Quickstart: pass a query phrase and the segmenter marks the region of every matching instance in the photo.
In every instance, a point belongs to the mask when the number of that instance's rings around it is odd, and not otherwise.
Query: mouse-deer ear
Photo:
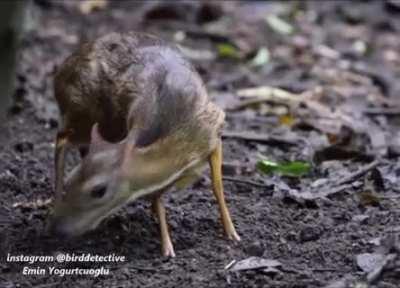
[[[103,139],[99,132],[99,125],[100,124],[96,123],[92,126],[91,133],[91,144],[98,143],[102,142],[103,140]]]
[[[101,135],[99,131],[99,127],[98,123],[95,123],[92,128],[91,133],[90,147],[90,151],[92,152],[95,150],[101,149],[105,147],[106,146],[111,145],[111,143],[107,142]]]

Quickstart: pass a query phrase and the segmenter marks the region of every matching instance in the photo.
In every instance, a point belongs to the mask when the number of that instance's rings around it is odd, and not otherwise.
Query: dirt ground
[[[338,287],[400,287],[400,191],[399,187],[400,121],[400,6],[393,1],[368,1],[260,2],[256,1],[167,3],[127,1],[109,1],[108,6],[89,12],[79,9],[78,1],[56,1],[36,0],[32,7],[30,28],[23,39],[19,63],[15,102],[5,122],[0,125],[0,287],[283,287],[287,288]],[[180,44],[202,76],[212,97],[227,113],[224,142],[224,184],[231,213],[242,242],[234,243],[224,238],[215,201],[212,195],[208,173],[191,188],[165,195],[169,222],[177,256],[173,260],[161,257],[157,223],[152,219],[147,201],[136,201],[108,218],[95,230],[78,239],[58,239],[47,234],[45,228],[51,206],[45,201],[52,197],[54,140],[58,123],[58,112],[53,98],[52,79],[57,67],[80,43],[112,31],[128,31],[133,30],[150,32]],[[36,263],[31,267],[105,267],[111,270],[109,276],[25,276],[21,270],[30,264],[5,261],[7,255],[55,255],[59,252],[125,255],[128,260],[123,263]],[[312,172],[300,178],[262,174],[255,166],[261,155],[277,162],[303,160],[312,164]],[[249,104],[240,89],[260,86],[275,87],[302,98],[301,102],[272,99]],[[252,256],[279,261],[279,265],[236,271],[225,267],[233,261],[245,260]],[[69,160],[69,169],[80,160],[76,152]],[[386,261],[373,261],[375,256]],[[262,139],[254,139],[252,131]]]

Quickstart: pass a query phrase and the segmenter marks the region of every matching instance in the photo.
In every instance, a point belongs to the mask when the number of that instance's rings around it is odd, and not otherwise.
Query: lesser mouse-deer
[[[161,199],[162,193],[170,187],[189,182],[200,173],[205,164],[210,163],[213,190],[219,206],[223,226],[228,238],[239,240],[225,203],[221,171],[222,153],[221,131],[224,120],[224,112],[209,100],[204,84],[199,75],[175,46],[154,36],[138,33],[111,33],[83,46],[62,64],[55,78],[55,95],[62,117],[62,125],[57,137],[55,159],[55,185],[56,195],[53,217],[51,223],[52,230],[63,235],[78,235],[97,226],[102,219],[125,204],[145,195],[152,199],[153,210],[159,221],[163,255],[175,256],[168,230],[164,206]],[[79,146],[83,152],[85,147],[89,148],[79,165],[68,176],[64,185],[65,148],[70,145]]]

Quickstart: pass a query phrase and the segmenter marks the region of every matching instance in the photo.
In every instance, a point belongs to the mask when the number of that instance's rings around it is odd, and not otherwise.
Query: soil
[[[349,281],[341,288],[369,281],[357,263],[357,255],[377,251],[384,246],[384,240],[400,232],[399,172],[397,140],[400,111],[384,112],[399,102],[400,82],[396,80],[400,75],[400,7],[393,1],[342,1],[290,2],[286,3],[249,1],[239,2],[193,2],[160,4],[156,2],[110,1],[109,5],[87,15],[78,9],[78,1],[55,1],[37,0],[32,3],[31,29],[24,36],[20,53],[15,101],[6,120],[0,127],[0,287],[297,287],[321,287],[342,279]],[[212,195],[208,173],[190,188],[165,195],[166,208],[177,258],[170,259],[161,257],[158,227],[151,215],[148,201],[142,200],[132,203],[108,218],[95,230],[77,239],[59,239],[46,233],[46,223],[52,207],[45,201],[53,196],[53,164],[54,142],[58,124],[58,112],[53,98],[52,79],[57,67],[80,43],[112,31],[124,32],[132,30],[149,32],[172,41],[181,40],[180,44],[192,49],[189,56],[202,76],[214,100],[228,111],[225,131],[252,131],[260,135],[266,134],[305,140],[289,145],[276,140],[263,143],[226,137],[224,141],[224,167],[226,196],[233,219],[242,241],[236,244],[224,237],[215,200]],[[240,102],[237,89],[268,85],[296,93],[311,91],[317,87],[324,89],[319,100],[333,111],[346,108],[351,118],[350,133],[343,130],[327,133],[321,115],[310,114],[305,122],[297,110],[290,114],[298,125],[285,125],[276,110],[288,108],[271,103],[246,109],[228,109]],[[18,263],[6,261],[6,255],[54,255],[58,253],[83,253],[124,255],[127,260],[122,263]],[[312,173],[300,178],[261,174],[255,167],[260,154],[276,161],[304,160],[313,164]],[[80,276],[22,275],[23,266],[46,268],[52,265],[64,268],[105,266],[111,273],[105,277]],[[303,196],[316,187],[327,188],[374,160],[379,159],[379,165],[367,173],[350,180],[343,192],[310,200]],[[253,256],[277,260],[282,264],[274,271],[255,269],[234,272],[224,268],[231,262],[246,259]],[[359,287],[400,287],[399,266],[398,260],[374,281]],[[217,55],[215,59],[195,58],[193,50],[216,51],[217,44],[230,41],[240,50],[240,57]],[[267,26],[265,18],[268,13],[284,13],[295,32],[289,35]],[[339,147],[352,156],[340,159],[337,153],[316,162],[315,153],[329,146],[331,138],[348,140]],[[268,47],[270,60],[260,68],[249,64],[260,47]],[[373,182],[373,196],[364,197],[368,178]],[[68,161],[68,170],[80,160],[76,150]],[[366,108],[379,108],[382,113],[364,115],[360,110]]]

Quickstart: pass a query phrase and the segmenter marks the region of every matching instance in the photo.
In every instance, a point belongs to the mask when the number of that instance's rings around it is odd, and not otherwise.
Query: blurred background
[[[348,283],[366,283],[372,287],[398,287],[399,279],[394,269],[368,282],[364,278],[370,271],[358,256],[386,245],[379,257],[386,257],[396,241],[382,241],[390,233],[399,234],[399,207],[400,104],[400,2],[395,0],[367,1],[103,1],[20,0],[0,2],[0,112],[5,118],[0,127],[0,245],[3,251],[46,253],[50,249],[103,252],[114,251],[128,256],[130,262],[123,267],[116,267],[111,277],[102,280],[71,278],[62,283],[52,278],[25,279],[19,272],[20,266],[0,262],[0,287],[15,287],[19,282],[32,286],[41,285],[49,281],[57,287],[104,287],[129,287],[188,287],[323,287],[332,282],[345,288]],[[62,244],[40,237],[48,212],[48,198],[52,196],[54,138],[57,131],[59,114],[53,97],[53,76],[62,61],[83,43],[110,32],[133,31],[152,33],[175,43],[193,64],[204,80],[211,98],[227,112],[224,135],[224,175],[229,205],[243,242],[237,246],[218,237],[219,222],[210,196],[208,175],[187,192],[170,195],[167,203],[178,259],[168,262],[158,259],[157,230],[143,202],[112,217],[93,235],[78,243]],[[251,256],[279,260],[279,264],[265,264],[262,271],[253,267],[248,272],[232,273],[223,268],[233,260],[244,260]],[[71,168],[80,158],[74,157],[68,164]]]

